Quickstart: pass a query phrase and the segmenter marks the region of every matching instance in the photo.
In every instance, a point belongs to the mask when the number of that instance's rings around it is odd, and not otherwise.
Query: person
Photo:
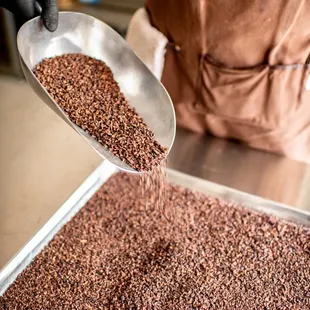
[[[251,147],[285,155],[294,159],[310,163],[310,115],[309,111],[310,91],[310,0],[246,0],[242,1],[222,0],[146,0],[145,9],[140,9],[134,16],[129,26],[127,40],[133,49],[163,83],[170,95],[175,107],[178,125],[201,134],[210,133],[218,137],[238,140]],[[13,12],[30,18],[39,13],[36,4],[40,4],[42,11],[41,15],[46,26],[51,32],[57,28],[58,12],[56,0],[0,0],[0,4]]]
[[[57,0],[39,0],[41,1],[33,0],[0,0],[0,6],[10,11],[23,19],[28,20],[38,15],[41,15],[44,24],[47,29],[52,32],[56,30],[58,25],[58,11]]]
[[[210,133],[215,136],[239,141],[251,147],[285,155],[296,160],[310,162],[310,56],[310,0],[246,0],[242,1],[222,0],[146,0],[146,5],[135,13],[130,23],[127,36],[128,42],[136,53],[161,80],[168,91],[174,103],[178,125],[201,134]]]

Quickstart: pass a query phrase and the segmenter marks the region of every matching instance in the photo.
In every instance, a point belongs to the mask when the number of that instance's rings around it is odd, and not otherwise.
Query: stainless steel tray
[[[113,165],[106,161],[97,168],[69,198],[48,221],[12,259],[8,264],[3,267],[0,274],[0,296],[4,293],[7,288],[13,283],[16,278],[29,264],[32,260],[48,243],[60,229],[67,222],[81,209],[92,196],[112,175],[118,171]],[[310,213],[304,211],[248,194],[214,183],[173,170],[167,169],[167,172],[170,182],[190,188],[224,200],[239,203],[251,209],[278,217],[292,222],[310,227]]]

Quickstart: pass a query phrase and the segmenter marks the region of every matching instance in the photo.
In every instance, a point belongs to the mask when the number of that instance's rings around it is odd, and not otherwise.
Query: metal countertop
[[[214,138],[210,136],[202,136],[182,129],[178,129],[176,139],[168,160],[168,167],[204,179],[230,187],[235,189],[302,209],[310,211],[310,169],[310,165],[292,160],[278,155],[251,149],[240,144],[222,139]]]

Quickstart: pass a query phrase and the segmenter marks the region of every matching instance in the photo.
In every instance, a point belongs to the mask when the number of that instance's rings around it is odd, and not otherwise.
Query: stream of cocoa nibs
[[[146,209],[146,201],[154,194],[147,189],[141,194],[140,178],[129,174],[119,173],[110,178],[79,212],[74,218],[65,225],[8,289],[0,300],[1,309],[204,309],[266,309],[287,309],[310,310],[310,229],[290,223],[267,215],[254,212],[235,204],[226,202],[179,186],[167,185],[164,204],[167,211],[178,215],[172,220],[167,220],[153,202]]]
[[[138,171],[150,171],[155,167],[159,165],[166,156],[167,150],[156,141],[154,134],[126,99],[120,89],[119,85],[114,79],[112,71],[104,62],[82,54],[66,54],[59,56],[45,59],[34,68],[34,74],[51,96],[72,122],[81,128],[87,133],[110,151],[114,155],[129,165],[129,166]]]

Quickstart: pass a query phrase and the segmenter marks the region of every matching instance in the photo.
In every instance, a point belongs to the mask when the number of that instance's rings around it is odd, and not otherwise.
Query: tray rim
[[[253,211],[270,215],[295,224],[310,227],[310,211],[295,207],[279,202],[259,196],[251,194],[226,186],[191,175],[172,169],[166,169],[169,175],[179,176],[179,177],[187,180],[188,182],[177,185],[179,185],[187,187],[194,191],[198,191],[225,201],[235,203]],[[284,217],[283,211],[287,213]],[[288,218],[287,216],[294,216]]]
[[[62,227],[66,223],[80,210],[109,177],[114,173],[118,171],[116,167],[107,161],[103,161],[82,183],[69,197],[51,217],[38,230],[16,253],[0,270],[0,296],[2,296],[6,290],[15,280],[20,273],[30,264],[34,257],[40,253],[41,251]]]

